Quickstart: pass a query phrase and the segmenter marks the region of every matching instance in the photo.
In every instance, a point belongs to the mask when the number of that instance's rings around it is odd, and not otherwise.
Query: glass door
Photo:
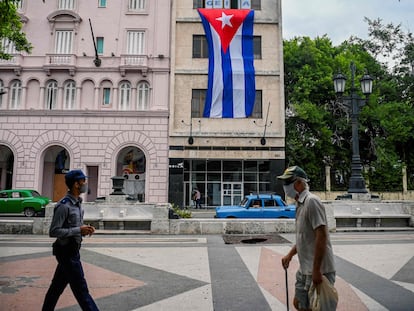
[[[242,183],[236,182],[232,182],[234,183],[223,183],[223,190],[222,195],[223,195],[222,199],[223,205],[239,205],[241,201],[242,197]]]

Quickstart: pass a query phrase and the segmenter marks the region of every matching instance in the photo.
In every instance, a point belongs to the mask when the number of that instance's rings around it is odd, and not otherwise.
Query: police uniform
[[[69,284],[76,299],[83,310],[89,310],[94,311],[99,310],[89,292],[85,278],[80,258],[79,250],[82,242],[82,237],[80,228],[83,224],[83,211],[81,205],[82,198],[77,198],[68,193],[62,200],[58,202],[54,209],[54,213],[49,232],[50,237],[55,237],[57,238],[53,245],[53,252],[58,263],[51,285],[46,295],[42,311],[54,310],[60,296],[68,284]]]

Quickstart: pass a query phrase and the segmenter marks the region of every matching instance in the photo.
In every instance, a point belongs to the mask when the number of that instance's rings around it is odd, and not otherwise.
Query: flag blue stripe
[[[223,79],[223,94],[222,103],[223,107],[222,118],[233,118],[233,81],[231,61],[231,56],[228,48],[227,53],[223,53],[223,50],[221,50],[222,63]]]
[[[253,31],[254,11],[252,10],[246,17],[245,21],[243,25],[243,45],[242,52],[244,61],[245,77],[245,106],[246,116],[251,116],[254,107],[255,99],[255,78],[254,59],[253,36]]]
[[[206,93],[205,105],[204,108],[203,117],[205,117],[209,118],[212,104],[213,81],[214,75],[214,53],[212,53],[213,49],[213,44],[212,35],[211,31],[210,24],[205,17],[201,14],[198,15],[200,15],[205,32],[208,45],[209,56],[208,75],[208,85]]]

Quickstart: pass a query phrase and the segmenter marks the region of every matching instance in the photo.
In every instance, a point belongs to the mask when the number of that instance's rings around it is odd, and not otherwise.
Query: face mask
[[[291,198],[295,199],[298,193],[294,188],[294,182],[288,185],[284,185],[283,188],[286,195]]]
[[[81,194],[82,193],[86,193],[88,189],[86,182],[85,184],[82,184],[79,190]]]

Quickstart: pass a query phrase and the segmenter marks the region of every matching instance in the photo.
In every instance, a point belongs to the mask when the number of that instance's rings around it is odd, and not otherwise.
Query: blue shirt
[[[69,243],[70,238],[74,238],[76,242],[80,245],[82,239],[80,226],[83,225],[83,218],[84,212],[81,206],[82,199],[80,197],[76,198],[71,194],[67,193],[65,197],[58,202],[55,207],[53,216],[49,232],[49,237],[56,237],[60,245],[65,245]]]

